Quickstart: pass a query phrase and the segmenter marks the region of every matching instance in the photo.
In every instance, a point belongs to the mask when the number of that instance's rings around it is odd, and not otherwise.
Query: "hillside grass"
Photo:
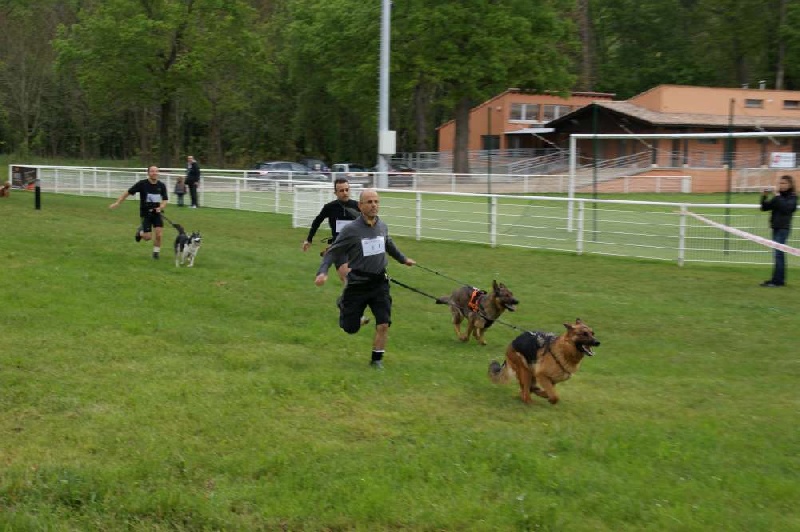
[[[335,299],[342,287],[334,275],[322,289],[312,285],[320,247],[301,253],[304,229],[291,229],[289,216],[215,209],[169,209],[170,219],[203,233],[204,243],[194,269],[175,269],[168,250],[175,233],[168,227],[163,259],[152,261],[149,244],[132,241],[137,219],[136,201],[109,212],[109,200],[44,194],[42,211],[34,210],[30,193],[16,192],[0,202],[5,231],[1,243],[0,317],[0,530],[782,530],[799,529],[800,437],[796,429],[800,367],[796,352],[800,303],[794,271],[785,290],[760,288],[769,267],[692,265],[681,268],[669,263],[397,238],[398,247],[424,266],[487,289],[493,278],[506,283],[521,301],[518,312],[502,317],[521,328],[561,332],[563,322],[580,317],[594,328],[602,344],[572,379],[558,386],[562,401],[554,407],[539,399],[530,407],[519,402],[517,387],[491,385],[485,371],[518,331],[498,324],[487,332],[487,347],[457,342],[446,307],[393,284],[394,312],[384,372],[369,369],[372,326],[350,337],[338,329]],[[430,295],[445,295],[458,284],[424,270],[391,263],[390,275]]]

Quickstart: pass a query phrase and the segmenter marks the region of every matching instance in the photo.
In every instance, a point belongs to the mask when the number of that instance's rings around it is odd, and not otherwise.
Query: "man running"
[[[159,180],[159,170],[157,166],[149,166],[148,171],[148,177],[137,182],[108,207],[115,210],[127,197],[138,193],[140,197],[140,212],[141,222],[135,233],[136,242],[153,239],[154,243],[152,255],[153,259],[159,259],[163,230],[163,220],[161,214],[168,202],[167,186]]]

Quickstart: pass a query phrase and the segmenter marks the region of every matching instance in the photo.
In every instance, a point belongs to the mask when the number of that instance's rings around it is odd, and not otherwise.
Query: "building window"
[[[538,120],[539,109],[539,105],[537,104],[512,103],[509,120],[536,121]]]
[[[783,108],[786,109],[800,109],[800,100],[784,100],[783,104]]]
[[[543,120],[544,122],[548,122],[565,115],[571,111],[571,107],[567,105],[544,105]]]
[[[763,99],[745,99],[745,107],[748,108],[763,108],[763,103],[764,103]]]
[[[482,150],[500,150],[500,135],[482,135],[481,138]]]

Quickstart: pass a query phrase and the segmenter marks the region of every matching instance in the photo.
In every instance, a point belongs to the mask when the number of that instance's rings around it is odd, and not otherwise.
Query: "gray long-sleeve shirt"
[[[372,226],[368,225],[362,215],[342,229],[335,241],[328,249],[323,259],[317,274],[325,274],[337,256],[345,256],[351,270],[348,276],[348,284],[359,284],[373,281],[375,277],[384,273],[388,263],[387,254],[402,264],[406,262],[406,256],[398,249],[389,235],[387,226],[378,217]]]

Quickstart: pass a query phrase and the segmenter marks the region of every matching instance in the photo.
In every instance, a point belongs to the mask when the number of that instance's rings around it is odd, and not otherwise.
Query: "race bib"
[[[146,202],[151,203],[160,203],[162,198],[160,194],[156,193],[148,193],[146,198]]]
[[[336,225],[335,225],[337,234],[338,233],[340,233],[344,227],[350,224],[354,220],[336,220]]]
[[[379,236],[374,238],[366,238],[361,240],[362,246],[363,257],[378,255],[379,254],[385,253],[385,242],[383,236]]]

